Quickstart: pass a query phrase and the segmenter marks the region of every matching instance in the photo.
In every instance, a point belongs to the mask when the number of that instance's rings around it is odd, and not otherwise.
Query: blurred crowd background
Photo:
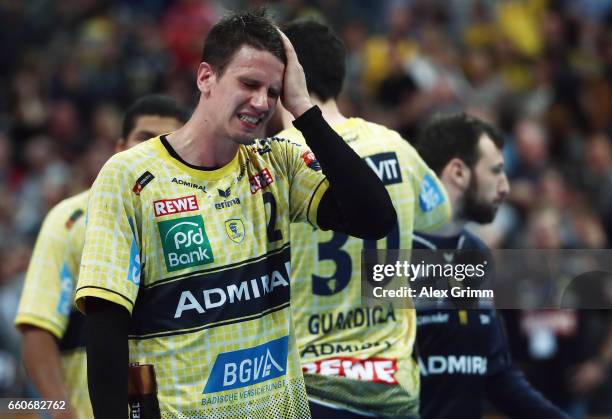
[[[262,1],[150,0],[0,0],[0,280],[0,396],[29,394],[29,387],[19,359],[19,336],[12,324],[24,275],[38,229],[48,210],[62,199],[89,187],[120,134],[122,112],[131,102],[146,93],[165,93],[190,106],[198,99],[195,76],[206,32],[227,10],[265,5],[279,23],[307,15],[329,23],[342,37],[348,50],[347,84],[340,102],[344,111],[395,128],[412,142],[424,121],[434,113],[465,110],[496,125],[506,138],[505,159],[512,192],[491,226],[473,228],[494,248],[573,249],[609,248],[612,241],[612,0],[309,0]],[[517,361],[541,390],[579,417],[584,413],[612,416],[612,392],[604,363],[597,363],[600,375],[586,368],[600,361],[600,350],[611,333],[609,311],[515,311],[507,315],[509,336]]]

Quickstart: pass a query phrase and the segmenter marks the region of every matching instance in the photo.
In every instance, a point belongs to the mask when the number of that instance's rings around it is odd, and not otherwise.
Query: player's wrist
[[[305,98],[293,105],[290,111],[296,120],[314,106],[310,100],[311,99]]]

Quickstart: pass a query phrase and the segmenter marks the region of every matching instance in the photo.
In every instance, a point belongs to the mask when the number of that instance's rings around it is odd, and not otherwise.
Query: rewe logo
[[[402,180],[399,163],[395,152],[389,152],[385,153],[382,153],[367,157],[364,160],[368,165],[377,175],[384,185],[389,185],[403,182]]]
[[[377,358],[361,359],[345,357],[336,357],[309,363],[302,363],[302,369],[305,374],[317,374],[329,376],[341,376],[356,380],[382,383],[389,384],[397,384],[398,382],[395,377],[397,369],[397,361],[393,359]]]
[[[211,247],[204,226],[203,218],[200,215],[159,222],[158,225],[166,263],[166,269],[170,272],[190,267],[212,263],[214,259]]]
[[[220,354],[215,361],[203,393],[211,393],[233,389],[255,384],[285,375],[288,355],[288,335],[255,347]]]
[[[162,200],[154,201],[154,212],[157,217],[167,215],[193,211],[199,210],[197,199],[195,195],[190,196],[182,197],[166,200]]]
[[[265,188],[273,182],[272,176],[267,168],[264,168],[262,171],[253,176],[249,178],[251,193],[254,194],[259,190]]]

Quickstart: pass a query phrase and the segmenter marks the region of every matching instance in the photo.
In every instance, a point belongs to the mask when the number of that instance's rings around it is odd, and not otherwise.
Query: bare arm
[[[22,325],[21,328],[23,334],[22,347],[22,354],[25,366],[29,376],[42,399],[63,400],[69,403],[70,399],[69,393],[64,384],[61,370],[60,355],[56,338],[48,331],[34,326],[26,325]],[[77,415],[71,407],[65,411],[52,411],[52,419],[76,419]]]

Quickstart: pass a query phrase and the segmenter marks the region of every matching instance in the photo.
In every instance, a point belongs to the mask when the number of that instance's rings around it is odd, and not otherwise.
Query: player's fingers
[[[288,37],[277,27],[277,31],[278,31],[281,37],[285,51],[288,61],[290,60],[293,61],[297,61],[297,56],[292,44]]]

